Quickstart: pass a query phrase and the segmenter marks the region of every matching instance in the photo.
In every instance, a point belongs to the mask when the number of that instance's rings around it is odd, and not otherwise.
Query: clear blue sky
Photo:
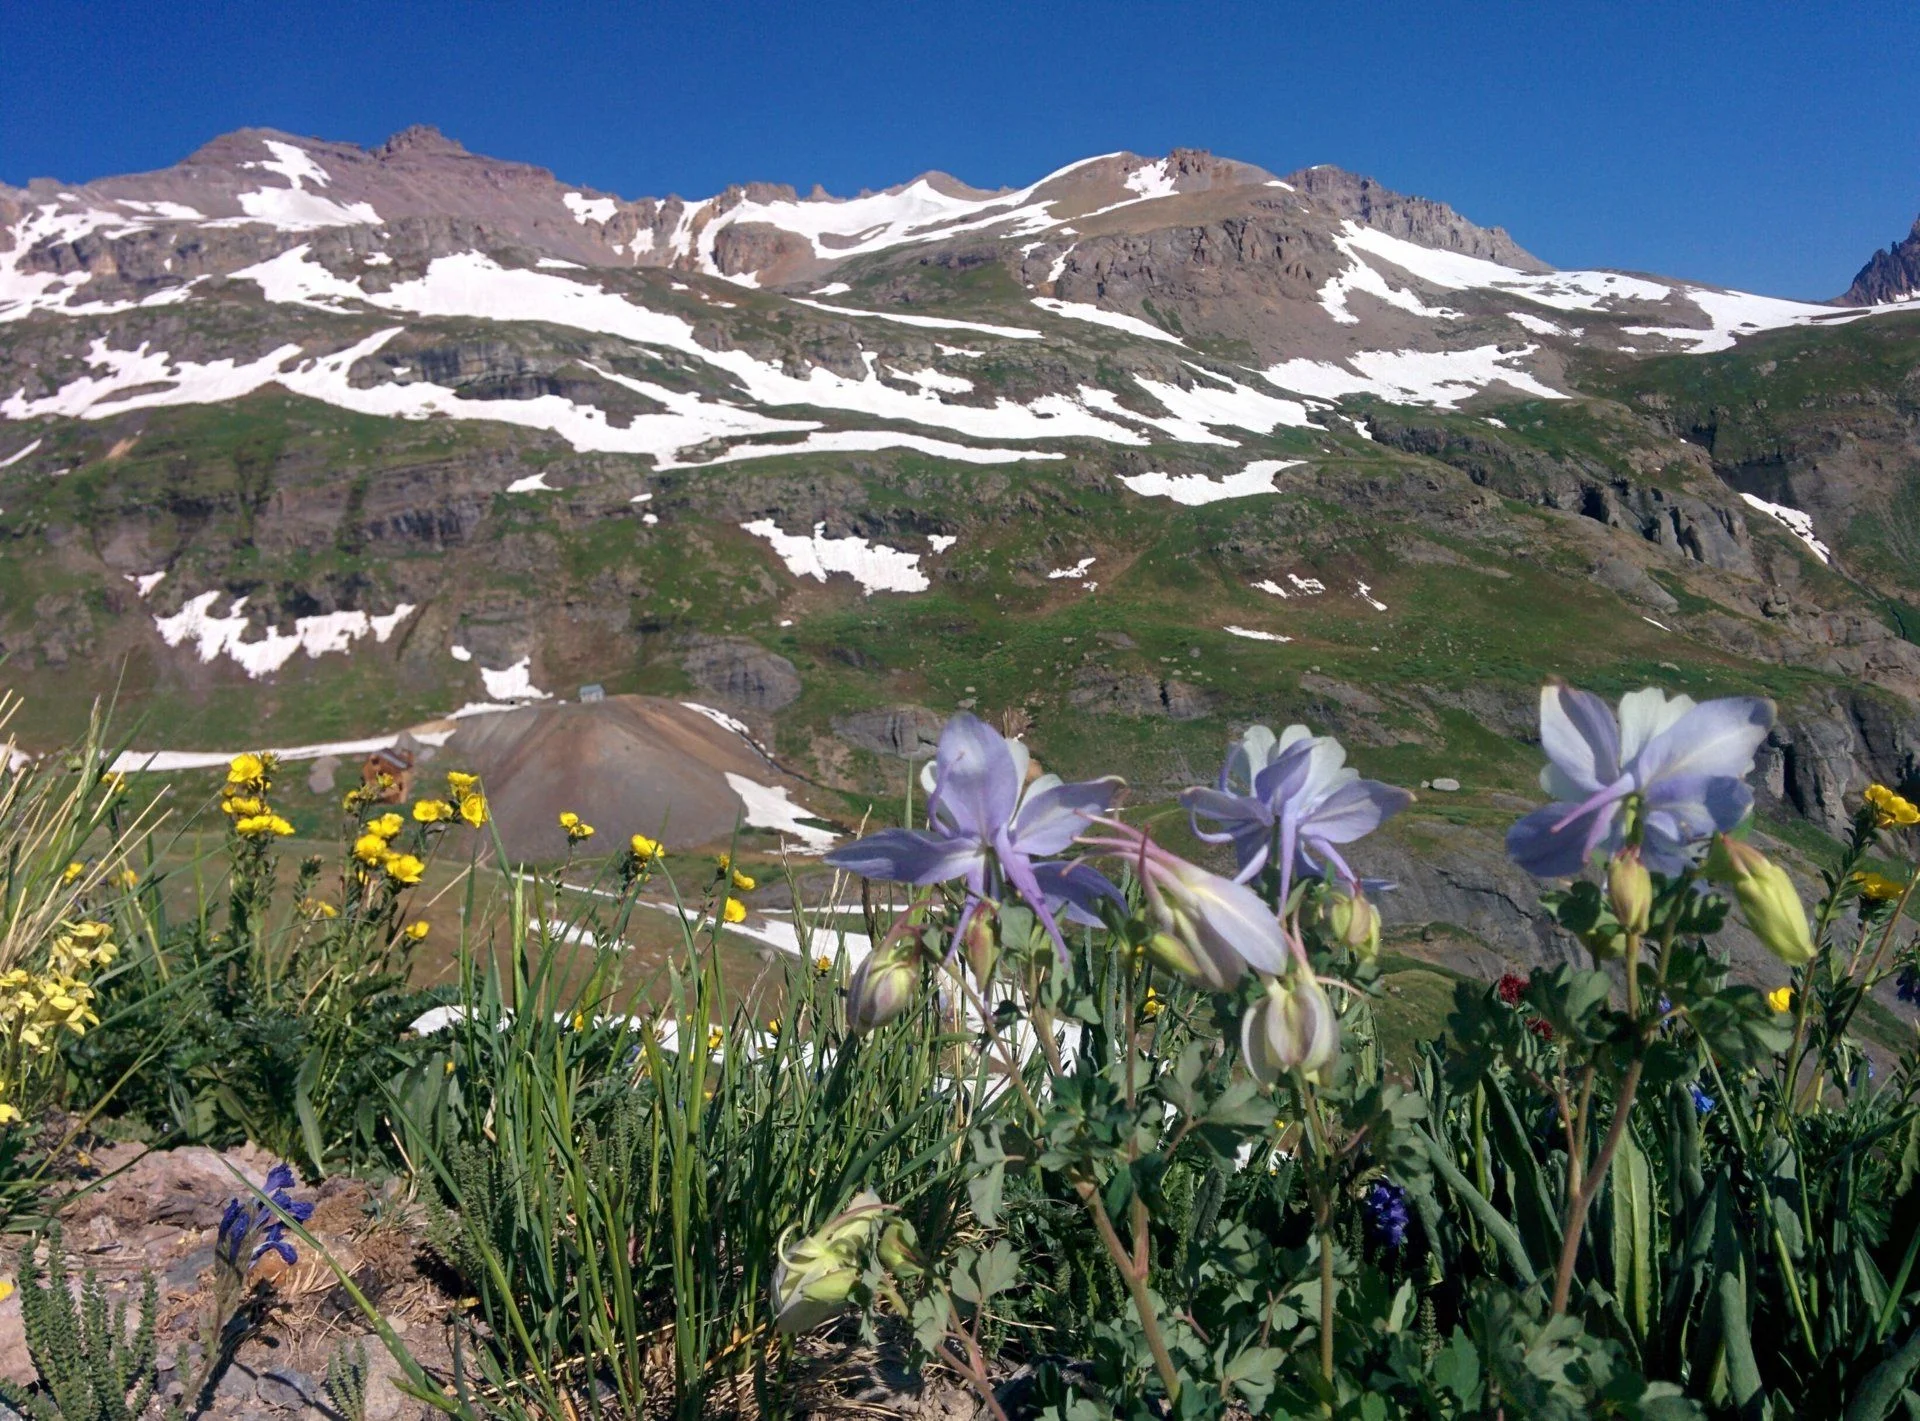
[[[1905,233],[1920,208],[1920,9],[1897,3],[1557,5],[1442,3],[930,3],[926,0],[584,4],[555,0],[189,5],[91,0],[69,6],[0,3],[0,181],[52,175],[69,181],[168,165],[217,133],[250,124],[369,144],[412,122],[434,123],[473,150],[545,164],[566,179],[626,195],[708,195],[731,182],[761,178],[848,194],[938,167],[979,186],[1019,185],[1064,162],[1101,151],[1200,146],[1280,171],[1330,161],[1451,204],[1559,265],[1617,265],[1795,297],[1836,295],[1872,250]]]

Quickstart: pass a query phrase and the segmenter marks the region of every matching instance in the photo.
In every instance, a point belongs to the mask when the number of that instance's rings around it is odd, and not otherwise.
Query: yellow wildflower
[[[744,892],[753,890],[756,886],[756,880],[752,877],[737,870],[733,870],[731,874],[732,885],[735,890]]]
[[[485,797],[477,792],[471,792],[459,802],[459,814],[464,822],[476,829],[483,826],[488,821],[488,806]]]
[[[718,1050],[725,1040],[724,1030],[716,1024],[709,1028],[708,1039],[709,1051]]]
[[[479,777],[473,774],[450,770],[447,775],[447,784],[451,797],[457,801],[474,791],[479,783]]]
[[[831,972],[833,964],[831,959],[824,954],[814,957],[813,965],[817,975],[824,977]]]
[[[0,1124],[17,1123],[21,1118],[20,1112],[11,1104],[0,1102]]]
[[[1793,988],[1784,985],[1769,992],[1766,999],[1771,1010],[1777,1013],[1784,1013],[1792,1009],[1793,999]]]
[[[1875,783],[1866,790],[1863,797],[1866,803],[1875,809],[1878,826],[1882,828],[1908,827],[1920,823],[1920,809],[1906,799],[1883,784]]]
[[[252,816],[265,812],[267,807],[261,799],[252,796],[234,795],[223,799],[220,806],[222,811],[232,817],[239,818]]]
[[[663,844],[643,834],[634,834],[630,841],[630,848],[636,859],[645,862],[664,857],[665,853]]]
[[[406,885],[419,884],[426,864],[416,856],[406,854],[390,854],[385,861],[384,866],[389,876],[396,882]]]
[[[586,1024],[586,1019],[583,1013],[575,1012],[571,1019],[571,1026],[573,1030],[577,1032],[583,1030]]]
[[[398,813],[388,812],[365,824],[365,831],[387,840],[394,838],[402,831],[405,822]]]
[[[1164,1008],[1165,1004],[1163,1000],[1154,988],[1149,987],[1142,1008],[1143,1013],[1150,1018],[1158,1015]]]
[[[595,832],[594,826],[584,822],[577,813],[566,811],[558,815],[558,822],[565,832],[570,842],[576,842],[591,837]]]
[[[780,1034],[782,1029],[782,1022],[777,1018],[768,1018],[766,1022],[767,1033],[777,1038]]]
[[[85,871],[85,864],[79,861],[71,861],[63,871],[61,880],[63,885],[69,885],[76,881]]]
[[[384,862],[391,852],[385,840],[376,834],[366,833],[357,838],[352,849],[353,857],[362,863],[371,866],[376,866]]]
[[[118,879],[123,888],[134,888],[139,882],[139,874],[131,868],[122,869]]]
[[[246,837],[260,837],[269,835],[281,837],[289,836],[295,832],[290,822],[278,814],[263,813],[237,820],[234,825],[236,832]]]
[[[453,1060],[449,1058],[444,1063],[444,1072],[447,1076],[453,1074],[455,1070],[455,1064]]]
[[[412,816],[415,821],[423,824],[441,822],[451,819],[454,812],[453,807],[444,800],[428,799],[416,802],[412,808]]]
[[[15,1284],[10,1280],[0,1280],[0,1302],[4,1302],[8,1298],[12,1296],[15,1291]]]
[[[338,909],[330,903],[323,900],[309,898],[302,903],[301,910],[309,917],[315,919],[331,919],[338,917]]]
[[[430,924],[424,920],[417,920],[407,925],[402,934],[411,941],[418,942],[426,938],[430,931]]]
[[[725,900],[723,908],[723,920],[729,924],[743,923],[747,916],[746,906],[740,900],[730,897]]]
[[[101,777],[101,786],[108,795],[123,793],[127,787],[127,781],[126,776],[117,772],[109,771]]]
[[[267,762],[260,754],[244,753],[231,758],[227,779],[227,783],[232,786],[246,787],[259,784],[267,774]]]
[[[1875,902],[1895,900],[1906,890],[1904,883],[1873,872],[1860,872],[1853,875],[1853,880],[1859,887],[1861,895]]]

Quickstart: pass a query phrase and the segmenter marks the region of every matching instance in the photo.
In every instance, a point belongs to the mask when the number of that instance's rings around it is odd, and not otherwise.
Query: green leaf
[[[1920,1329],[1916,1329],[1899,1350],[1870,1372],[1848,1404],[1844,1416],[1846,1421],[1881,1421],[1888,1416],[1920,1364]]]
[[[1497,1208],[1474,1188],[1440,1144],[1422,1128],[1416,1133],[1425,1145],[1436,1171],[1494,1240],[1512,1270],[1523,1285],[1530,1286],[1536,1281],[1536,1271],[1514,1227]]]
[[[1613,1216],[1612,1241],[1614,1290],[1629,1324],[1644,1342],[1651,1326],[1653,1305],[1653,1271],[1652,1178],[1647,1158],[1629,1129],[1623,1133],[1610,1176]]]

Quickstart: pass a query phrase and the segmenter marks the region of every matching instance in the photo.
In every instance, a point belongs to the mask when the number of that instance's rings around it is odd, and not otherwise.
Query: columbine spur
[[[1699,703],[1649,687],[1622,697],[1617,713],[1597,696],[1557,683],[1542,688],[1540,707],[1542,745],[1549,762],[1541,774],[1541,786],[1559,802],[1529,813],[1509,830],[1506,848],[1516,864],[1541,878],[1577,875],[1597,851],[1616,852],[1628,839],[1628,800],[1637,801],[1642,858],[1649,869],[1674,876],[1690,864],[1696,845],[1739,824],[1751,807],[1752,793],[1744,781],[1775,718],[1772,702],[1757,697],[1726,698]]]
[[[1335,738],[1317,736],[1298,724],[1288,726],[1277,738],[1267,726],[1250,726],[1230,751],[1215,787],[1185,790],[1180,801],[1193,818],[1195,835],[1210,843],[1232,843],[1239,867],[1238,881],[1248,882],[1271,861],[1278,865],[1283,903],[1295,877],[1332,870],[1351,885],[1359,881],[1337,848],[1361,838],[1412,801],[1410,792],[1363,778],[1345,763],[1345,750]],[[1201,818],[1220,826],[1216,832],[1200,829]]]
[[[1096,900],[1119,895],[1103,877],[1085,864],[1046,860],[1065,851],[1093,816],[1106,812],[1122,781],[1116,777],[1070,784],[1044,774],[1026,784],[1029,752],[971,715],[959,714],[946,723],[931,770],[927,830],[892,827],[827,854],[826,863],[868,878],[926,885],[964,877],[969,897],[958,927],[961,933],[982,901],[998,900],[1007,886],[1036,913],[1061,953],[1065,951],[1057,918],[1097,925]]]

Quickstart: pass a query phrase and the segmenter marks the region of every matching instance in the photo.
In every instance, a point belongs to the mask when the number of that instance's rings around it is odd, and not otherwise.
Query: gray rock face
[[[1677,600],[1654,580],[1642,566],[1618,554],[1611,554],[1598,558],[1590,573],[1596,582],[1624,596],[1663,611],[1671,611],[1678,606]]]
[[[1445,203],[1394,192],[1372,179],[1327,164],[1291,173],[1285,180],[1339,213],[1393,235],[1434,247],[1455,251],[1530,271],[1546,271],[1552,268],[1517,245],[1503,227],[1485,228],[1467,220]]]
[[[713,639],[699,638],[681,658],[681,667],[701,691],[726,705],[767,712],[780,710],[798,698],[802,682],[792,662],[745,639]]]
[[[942,717],[925,707],[905,705],[879,708],[834,718],[832,724],[835,735],[852,745],[876,753],[914,760],[929,759],[935,752],[943,723]]]
[[[1206,690],[1177,679],[1161,679],[1142,673],[1122,673],[1100,668],[1086,668],[1080,673],[1078,685],[1068,693],[1069,703],[1078,709],[1095,713],[1136,717],[1164,717],[1175,720],[1199,719],[1208,713],[1212,698]]]
[[[1758,758],[1754,782],[1759,800],[1804,816],[1831,833],[1844,833],[1864,787],[1876,781],[1896,786],[1911,785],[1920,775],[1920,717],[1888,698],[1863,691],[1848,695],[1830,691],[1777,725]]]

